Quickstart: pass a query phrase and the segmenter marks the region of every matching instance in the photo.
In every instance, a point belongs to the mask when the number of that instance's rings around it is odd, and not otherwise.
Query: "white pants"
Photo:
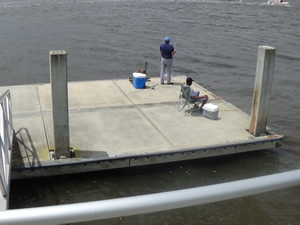
[[[170,83],[171,81],[171,71],[172,63],[173,59],[172,58],[168,59],[164,58],[161,58],[161,65],[160,82],[163,83],[164,83],[164,75],[166,72],[167,76],[167,83]]]

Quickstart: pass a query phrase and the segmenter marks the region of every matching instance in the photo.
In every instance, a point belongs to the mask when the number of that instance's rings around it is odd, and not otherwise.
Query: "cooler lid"
[[[135,72],[134,74],[133,72],[133,77],[138,78],[146,78],[146,74],[140,73]]]
[[[217,111],[218,110],[218,106],[211,103],[207,103],[209,104],[205,104],[203,107],[203,109],[210,111]]]

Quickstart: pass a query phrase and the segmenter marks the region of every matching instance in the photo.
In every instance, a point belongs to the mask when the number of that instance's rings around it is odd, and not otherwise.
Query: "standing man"
[[[175,53],[173,45],[170,44],[170,39],[169,37],[165,37],[165,43],[161,45],[160,44],[161,60],[161,66],[160,81],[163,86],[164,82],[164,75],[166,71],[167,77],[167,84],[174,84],[172,83],[171,82],[171,71],[172,63],[173,59],[172,59]]]

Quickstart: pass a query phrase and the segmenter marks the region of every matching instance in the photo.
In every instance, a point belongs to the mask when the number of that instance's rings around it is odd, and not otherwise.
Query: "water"
[[[200,186],[286,171],[299,168],[300,151],[300,108],[299,73],[300,47],[299,43],[300,35],[299,21],[300,2],[291,1],[290,7],[269,6],[258,0],[239,1],[207,0],[176,1],[124,0],[117,1],[93,0],[30,0],[16,1],[2,0],[0,4],[0,86],[49,82],[49,72],[48,55],[50,50],[62,49],[68,51],[68,72],[70,81],[127,78],[147,61],[149,76],[158,76],[160,63],[159,46],[165,36],[169,36],[177,51],[174,61],[173,75],[191,75],[196,81],[250,114],[258,45],[269,45],[276,48],[276,59],[269,118],[269,124],[277,133],[284,134],[285,138],[281,147],[276,149],[211,159],[205,159],[134,169],[129,169],[70,176],[12,182],[10,208],[32,207],[99,200]],[[268,225],[294,225],[300,222],[300,188],[296,187],[278,191],[206,205],[150,214],[105,220],[101,224],[177,224]],[[100,224],[100,221],[96,221],[82,224]]]

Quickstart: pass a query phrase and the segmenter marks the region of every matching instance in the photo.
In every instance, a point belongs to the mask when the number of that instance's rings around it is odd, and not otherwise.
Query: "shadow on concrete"
[[[33,167],[37,166],[41,166],[41,163],[35,147],[31,137],[27,128],[20,128],[14,135],[14,140],[13,150],[12,152],[13,154],[12,159],[14,163],[14,161],[20,165]],[[30,143],[28,145],[24,144],[26,143]]]
[[[160,85],[161,87],[161,84],[157,84],[157,83],[155,84],[147,83],[144,89],[155,89],[159,88]],[[171,85],[165,84],[167,83],[163,84],[163,86],[176,86],[181,87],[182,83],[180,82],[173,82],[173,84]],[[180,89],[179,90],[180,92]]]
[[[209,120],[213,120],[209,118],[208,118],[202,115],[204,114],[202,113],[197,110],[193,111],[190,113],[190,110],[192,109],[187,109],[186,111],[185,109],[185,114],[188,116],[199,117],[203,117]],[[214,119],[214,121],[218,121],[221,120],[221,117],[216,118],[218,119]]]
[[[85,150],[78,150],[74,149],[75,153],[75,157],[78,158],[87,158],[92,159],[107,158],[110,156],[106,153],[108,152],[102,151]]]

